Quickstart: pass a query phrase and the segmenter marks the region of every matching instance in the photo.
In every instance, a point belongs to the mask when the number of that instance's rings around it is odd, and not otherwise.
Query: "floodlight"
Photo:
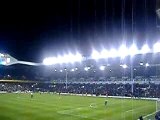
[[[149,63],[146,63],[145,66],[148,67],[149,67]]]
[[[91,55],[92,59],[96,59],[95,60],[100,58],[100,56],[99,52],[98,52],[94,50]]]
[[[63,59],[67,62],[65,63],[68,63],[81,62],[82,60],[82,55],[78,53],[76,55],[70,54],[65,56],[65,59]]]
[[[110,57],[114,58],[118,56],[118,52],[114,49],[111,49],[109,53],[109,57]]]
[[[87,70],[91,69],[91,67],[86,67],[89,69]]]
[[[75,69],[76,70],[78,70],[77,66]]]
[[[55,73],[57,71],[55,68]]]
[[[150,49],[148,45],[146,44],[142,47],[141,52],[143,54],[145,54],[150,52]]]
[[[59,55],[56,59],[56,63],[61,64],[65,63],[66,61],[66,59],[62,56]]]
[[[125,45],[121,45],[121,47],[119,49],[118,53],[121,58],[124,58],[129,54],[128,51],[127,47]]]
[[[84,70],[87,71],[88,71],[88,67],[85,67]]]
[[[143,66],[145,64],[142,62],[140,62],[140,65]]]
[[[77,53],[74,57],[74,62],[81,62],[83,58],[81,54],[79,53]]]
[[[70,70],[73,72],[76,70],[72,69]]]
[[[63,72],[63,70],[60,70],[60,72]]]
[[[105,66],[100,66],[99,69],[103,71],[105,70]]]
[[[153,49],[154,54],[155,53],[160,52],[160,43],[158,42],[154,44]]]
[[[72,63],[74,59],[74,56],[71,54],[67,55],[64,55],[63,57],[64,63]]]
[[[51,57],[47,58],[46,57],[43,61],[43,64],[46,65],[54,65],[52,64],[56,63],[57,60],[55,59],[57,58]]]
[[[129,55],[133,56],[139,53],[137,46],[134,44],[129,48]]]
[[[85,67],[84,70],[87,71],[91,68],[89,67]]]
[[[109,56],[109,52],[108,51],[104,49],[105,50],[102,50],[100,54],[101,58],[108,58]]]
[[[126,69],[128,66],[125,64],[119,66],[123,67],[122,68]]]

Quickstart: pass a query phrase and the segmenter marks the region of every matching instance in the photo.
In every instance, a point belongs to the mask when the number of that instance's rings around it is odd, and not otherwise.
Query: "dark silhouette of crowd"
[[[24,92],[30,91],[37,92],[41,91],[42,92],[50,92],[65,93],[84,94],[93,94],[98,96],[99,95],[118,96],[124,96],[133,97],[131,96],[138,97],[142,97],[155,98],[160,97],[160,92],[159,94],[160,88],[160,84],[151,83],[147,84],[140,84],[136,83],[132,85],[133,84],[126,83],[128,84],[121,84],[123,83],[118,84],[114,83],[108,84],[110,83],[102,83],[98,84],[94,83],[90,84],[92,83],[72,83],[68,84],[62,83],[28,83],[12,82],[10,83],[0,83],[0,91],[13,92],[19,91]],[[133,86],[133,90],[132,88]]]

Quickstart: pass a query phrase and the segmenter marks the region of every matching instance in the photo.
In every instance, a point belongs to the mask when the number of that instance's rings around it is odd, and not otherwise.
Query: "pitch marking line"
[[[143,117],[144,118],[146,118],[156,113],[156,111]]]

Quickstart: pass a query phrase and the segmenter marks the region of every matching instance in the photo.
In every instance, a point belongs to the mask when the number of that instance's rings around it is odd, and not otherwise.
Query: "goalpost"
[[[146,120],[155,120],[155,117],[156,113],[160,111],[160,98],[159,98],[155,101],[156,103],[156,107],[155,105],[156,109],[155,108],[156,111],[145,116],[143,116],[143,119]]]
[[[159,112],[160,110],[160,98],[158,98],[156,102],[156,112]]]

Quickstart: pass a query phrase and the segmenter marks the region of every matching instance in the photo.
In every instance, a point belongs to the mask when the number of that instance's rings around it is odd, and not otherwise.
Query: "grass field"
[[[108,98],[108,106],[106,107],[104,106],[104,102],[106,98],[91,97],[73,96],[60,96],[53,94],[34,94],[34,98],[32,99],[31,99],[29,94],[0,94],[0,120],[137,120],[140,115],[146,116],[147,115],[153,113],[155,110],[155,101],[139,100],[117,99]]]

